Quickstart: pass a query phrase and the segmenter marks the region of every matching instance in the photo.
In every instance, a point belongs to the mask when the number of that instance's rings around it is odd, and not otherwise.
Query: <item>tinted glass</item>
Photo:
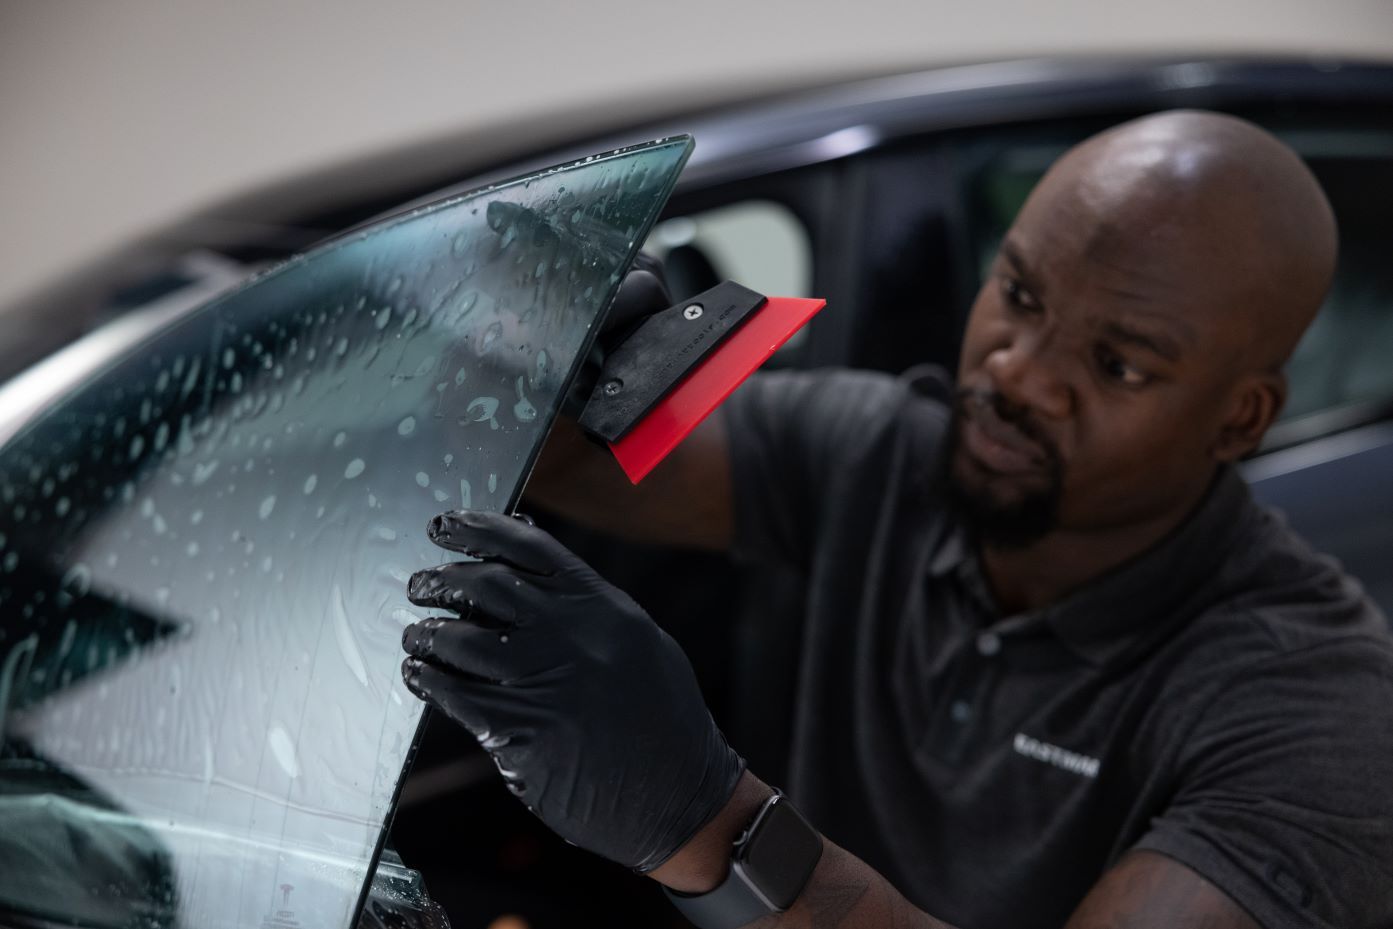
[[[415,212],[331,243],[178,322],[56,405],[0,452],[0,910],[32,913],[68,926],[341,927],[350,923],[422,710],[399,682],[400,632],[413,617],[403,591],[410,572],[443,559],[423,535],[428,517],[449,507],[510,507],[590,332],[670,191],[691,144],[682,138],[587,160]]]

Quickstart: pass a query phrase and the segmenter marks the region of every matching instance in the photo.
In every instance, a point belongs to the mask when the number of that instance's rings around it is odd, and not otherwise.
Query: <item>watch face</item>
[[[738,852],[734,864],[744,872],[747,879],[780,911],[788,909],[806,884],[822,852],[822,839],[791,804],[779,798],[767,808],[763,817],[755,825],[751,837]]]

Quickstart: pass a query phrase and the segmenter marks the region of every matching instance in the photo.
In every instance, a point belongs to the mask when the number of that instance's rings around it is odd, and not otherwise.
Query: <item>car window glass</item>
[[[426,520],[449,507],[510,508],[594,325],[667,197],[691,146],[685,137],[586,160],[420,210],[343,237],[180,319],[60,401],[0,450],[0,909],[71,926],[346,927],[364,886],[422,710],[399,681],[401,629],[416,618],[403,589],[411,571],[449,559],[425,539]]]
[[[1282,426],[1338,411],[1369,406],[1378,408],[1393,400],[1393,366],[1386,362],[1393,349],[1393,265],[1386,258],[1393,243],[1382,208],[1393,196],[1393,133],[1372,129],[1309,129],[1274,127],[1277,134],[1303,156],[1321,183],[1335,211],[1340,233],[1340,259],[1336,277],[1326,303],[1287,364],[1290,394],[1282,415]],[[972,220],[974,258],[980,275],[984,277],[1002,237],[1032,188],[1047,168],[1075,139],[1051,130],[1047,139],[984,147],[976,153],[980,167],[969,175],[968,194]]]
[[[691,296],[729,278],[766,295],[811,297],[812,277],[812,247],[806,228],[793,212],[781,204],[768,200],[750,200],[666,220],[655,226],[643,249],[663,260],[668,283],[675,299]],[[781,351],[792,351],[807,335],[803,328],[781,347]]]

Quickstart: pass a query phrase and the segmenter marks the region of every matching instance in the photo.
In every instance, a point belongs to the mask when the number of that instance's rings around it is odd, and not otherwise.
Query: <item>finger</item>
[[[502,514],[474,510],[448,511],[433,518],[428,525],[428,535],[434,543],[449,550],[489,560],[502,561],[534,574],[551,575],[577,559],[573,554],[547,533],[526,521]]]
[[[516,631],[501,631],[488,629],[457,620],[434,618],[411,624],[404,630],[402,644],[408,654],[432,665],[460,672],[481,681],[505,683],[529,676],[545,658],[529,647],[530,641],[518,638],[527,634]]]
[[[604,332],[617,332],[630,326],[637,321],[671,306],[673,302],[667,288],[661,263],[651,256],[641,253],[636,256],[631,269],[624,277],[604,322]]]
[[[505,564],[494,562],[456,562],[415,572],[408,583],[407,597],[414,605],[450,610],[473,622],[483,625],[492,623],[515,624],[526,616],[534,615],[543,604],[540,594],[531,582],[532,575]]]
[[[402,662],[401,671],[403,680],[409,690],[420,699],[443,713],[467,730],[481,742],[492,737],[491,728],[486,714],[477,703],[470,700],[467,687],[462,686],[458,675],[446,670],[434,667],[414,657],[408,657]]]

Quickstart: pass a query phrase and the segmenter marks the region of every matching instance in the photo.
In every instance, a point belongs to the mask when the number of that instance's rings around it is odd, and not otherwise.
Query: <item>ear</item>
[[[1276,419],[1284,404],[1287,396],[1286,378],[1279,372],[1265,372],[1248,375],[1234,387],[1228,411],[1210,451],[1216,461],[1225,462],[1236,461],[1256,449],[1268,429]]]

